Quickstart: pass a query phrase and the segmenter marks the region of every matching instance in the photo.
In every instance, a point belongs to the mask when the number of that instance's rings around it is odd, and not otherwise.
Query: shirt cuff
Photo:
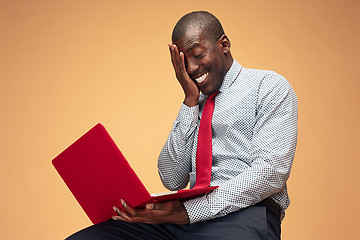
[[[188,200],[184,202],[183,203],[189,217],[190,223],[191,224],[195,223],[209,220],[214,218],[213,214],[211,213],[209,204],[207,200],[207,195],[204,195],[204,196]]]
[[[196,126],[198,122],[199,108],[199,106],[198,105],[191,107],[188,106],[183,103],[181,107],[178,115],[176,120],[181,123],[181,124],[189,127],[192,126]]]

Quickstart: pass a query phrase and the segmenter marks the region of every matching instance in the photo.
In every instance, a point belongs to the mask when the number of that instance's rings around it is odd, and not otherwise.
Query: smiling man
[[[172,42],[169,46],[172,64],[178,81],[182,87],[185,95],[184,100],[167,141],[160,154],[158,164],[160,177],[165,187],[174,190],[185,188],[190,181],[190,188],[207,185],[220,187],[207,194],[185,201],[176,200],[161,203],[149,204],[143,209],[134,209],[122,199],[124,212],[115,207],[118,214],[112,219],[85,229],[73,235],[69,239],[240,239],[248,240],[257,239],[280,239],[281,220],[290,203],[286,185],[290,173],[296,145],[297,133],[297,98],[287,79],[272,71],[251,69],[245,68],[232,58],[230,51],[230,42],[217,18],[205,11],[191,12],[180,19],[173,30]],[[202,151],[210,152],[210,162],[202,160]],[[202,125],[206,126],[205,119],[209,122],[209,128],[204,131]],[[209,136],[208,143],[205,148],[203,142],[207,140],[204,136]]]

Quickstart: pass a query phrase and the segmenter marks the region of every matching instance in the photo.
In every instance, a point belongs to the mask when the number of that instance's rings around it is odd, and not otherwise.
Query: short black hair
[[[185,35],[187,30],[191,27],[199,28],[200,31],[205,34],[208,39],[216,41],[225,33],[220,22],[215,16],[208,12],[204,11],[196,11],[187,14],[182,17],[177,23],[174,28],[172,34],[172,41],[175,42]]]

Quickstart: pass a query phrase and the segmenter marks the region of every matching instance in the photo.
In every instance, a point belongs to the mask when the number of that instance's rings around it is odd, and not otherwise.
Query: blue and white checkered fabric
[[[292,88],[286,79],[273,71],[250,69],[244,68],[234,60],[233,64],[225,77],[219,93],[215,100],[215,107],[212,121],[213,137],[213,156],[211,185],[220,187],[209,194],[183,202],[192,223],[213,219],[255,204],[270,196],[285,211],[290,203],[287,191],[286,182],[290,173],[297,141],[297,98]],[[159,173],[165,187],[171,190],[183,189],[190,180],[190,187],[194,186],[196,178],[196,166],[195,162],[196,154],[198,127],[207,95],[200,95],[198,106],[190,107],[183,104],[166,143],[160,154],[158,163]]]

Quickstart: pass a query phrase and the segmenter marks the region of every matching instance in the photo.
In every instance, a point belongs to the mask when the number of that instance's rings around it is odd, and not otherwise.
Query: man
[[[232,58],[230,51],[230,42],[217,18],[207,12],[200,11],[190,13],[181,18],[173,30],[172,42],[169,46],[172,63],[178,80],[183,89],[185,97],[178,116],[166,143],[159,157],[159,173],[164,186],[171,190],[183,189],[190,180],[190,186],[194,187],[197,177],[197,148],[200,143],[199,127],[207,99],[211,97],[215,105],[212,116],[212,161],[210,186],[220,186],[210,193],[184,202],[178,200],[152,204],[148,204],[145,209],[134,209],[122,200],[125,211],[114,208],[119,213],[110,220],[90,227],[74,235],[68,239],[280,239],[280,226],[285,210],[289,204],[286,183],[290,173],[296,145],[297,129],[297,101],[295,93],[288,82],[281,76],[271,71],[258,70],[244,68]]]

